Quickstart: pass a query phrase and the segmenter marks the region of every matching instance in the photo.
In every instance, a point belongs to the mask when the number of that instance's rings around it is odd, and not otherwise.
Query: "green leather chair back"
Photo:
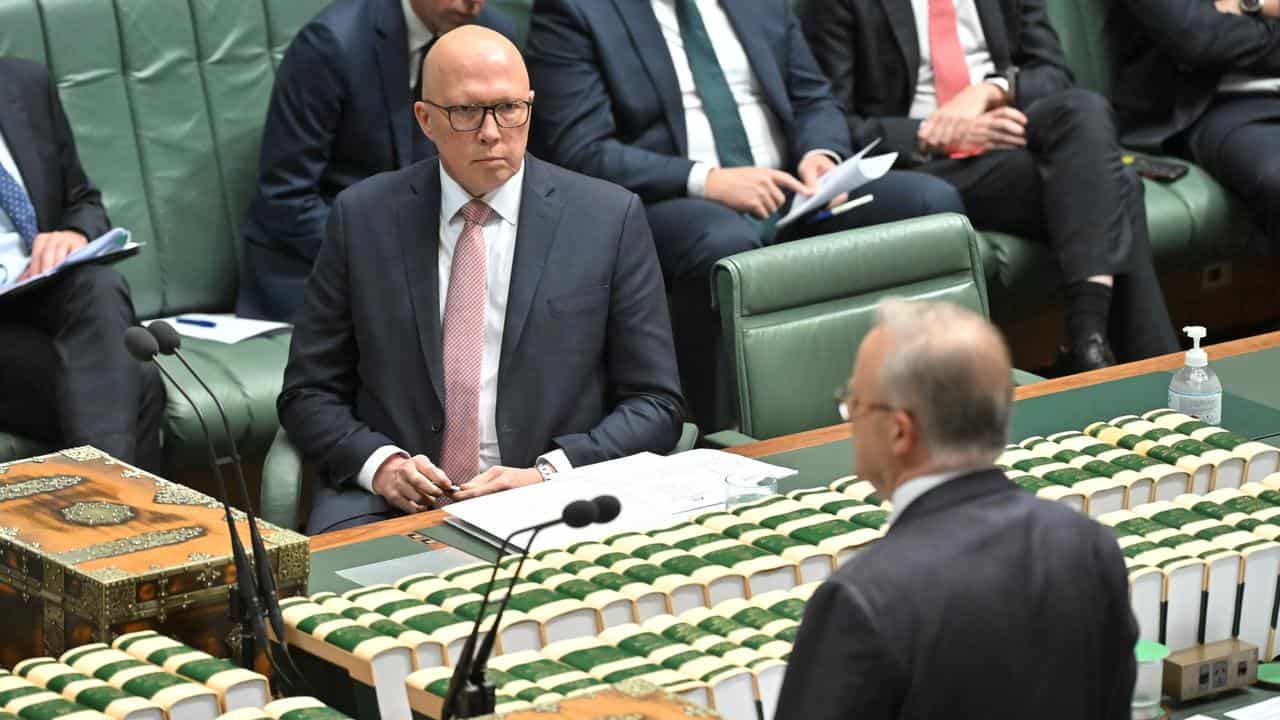
[[[1050,21],[1057,32],[1078,86],[1093,90],[1106,96],[1110,94],[1112,75],[1111,57],[1104,41],[1105,35],[1104,30],[1108,13],[1105,0],[1047,0]]]
[[[47,64],[56,80],[87,172],[104,192],[104,201],[114,224],[130,228],[136,240],[147,244],[143,252],[119,266],[131,284],[136,309],[142,318],[194,310],[229,311],[234,303],[241,245],[238,232],[255,185],[260,135],[278,61],[296,30],[329,0],[0,0],[0,55],[23,57]]]
[[[874,322],[877,303],[891,296],[952,301],[989,316],[977,236],[965,216],[936,215],[776,245],[731,256],[716,263],[714,280],[723,328],[723,342],[732,356],[741,431],[759,440],[839,423],[832,392],[847,381],[857,347]]]

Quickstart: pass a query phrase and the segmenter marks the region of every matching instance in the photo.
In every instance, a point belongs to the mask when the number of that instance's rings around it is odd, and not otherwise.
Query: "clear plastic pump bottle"
[[[1207,335],[1204,326],[1187,326],[1182,331],[1193,340],[1193,348],[1186,352],[1185,366],[1174,375],[1168,390],[1168,407],[1197,419],[1209,425],[1222,425],[1222,385],[1217,375],[1208,365],[1207,353],[1200,347],[1200,342]]]

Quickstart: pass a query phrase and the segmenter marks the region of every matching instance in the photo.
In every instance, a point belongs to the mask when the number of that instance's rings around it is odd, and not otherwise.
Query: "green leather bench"
[[[234,305],[241,246],[238,229],[255,182],[259,139],[277,63],[296,30],[328,0],[4,0],[0,2],[0,55],[23,57],[47,64],[56,79],[87,171],[101,189],[113,223],[130,228],[136,240],[146,244],[142,253],[118,266],[130,282],[138,315],[143,319],[194,311],[230,312]],[[224,403],[243,456],[250,462],[261,461],[278,428],[275,405],[290,340],[288,333],[232,345],[185,340],[186,353]],[[193,414],[176,393],[169,392],[164,452],[171,476],[203,467],[203,439]],[[51,450],[27,439],[0,433],[0,461]],[[204,398],[200,409],[211,421],[217,416],[211,402]],[[174,363],[166,364],[181,379],[188,376]]]

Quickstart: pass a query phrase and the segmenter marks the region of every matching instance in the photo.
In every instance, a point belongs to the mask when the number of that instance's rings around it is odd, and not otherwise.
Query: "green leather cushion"
[[[290,333],[282,333],[251,339],[233,345],[183,338],[183,352],[221,401],[226,411],[242,456],[250,463],[264,456],[279,426],[275,402],[282,385],[282,371],[287,359]],[[204,438],[196,417],[179,393],[168,384],[165,431],[165,452],[168,471],[175,474],[184,469],[203,468],[206,462]],[[225,434],[215,406],[175,358],[162,359],[166,368],[174,375],[196,402],[220,448],[225,446]]]

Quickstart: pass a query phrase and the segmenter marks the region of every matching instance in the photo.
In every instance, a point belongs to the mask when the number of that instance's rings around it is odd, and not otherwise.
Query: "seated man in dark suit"
[[[855,472],[893,505],[886,535],[839,568],[809,599],[776,708],[778,720],[929,718],[1061,718],[1065,720],[1129,718],[1135,676],[1134,646],[1139,630],[1130,608],[1125,560],[1112,532],[1067,505],[1043,500],[1013,484],[993,463],[1005,446],[1012,403],[1010,354],[997,330],[980,316],[951,304],[890,300],[881,307],[877,326],[863,341],[841,413],[853,427]]]
[[[417,130],[412,105],[421,95],[420,74],[425,51],[441,34],[472,21],[511,36],[515,33],[508,19],[481,0],[337,0],[299,30],[279,66],[261,140],[258,187],[243,228],[245,246],[236,313],[249,317],[290,321],[301,304],[304,285],[323,239],[326,219],[335,196],[347,186],[377,173],[402,168],[436,153],[430,142]]]
[[[1111,4],[1108,42],[1115,58],[1114,97],[1125,143],[1142,150],[1178,153],[1199,164],[1245,201],[1272,250],[1280,250],[1280,3],[1276,0],[1220,0],[1210,3],[1199,0],[1117,0]]]
[[[439,157],[360,182],[338,196],[295,330],[279,406],[282,423],[304,455],[319,466],[326,484],[316,490],[309,526],[311,533],[358,524],[545,480],[553,472],[645,451],[668,453],[678,441],[682,403],[660,270],[640,200],[617,186],[560,169],[525,153],[533,96],[525,67],[515,46],[492,30],[469,26],[444,36],[428,55],[424,100],[414,107],[421,127],[439,148]]]
[[[1111,108],[1100,95],[1072,87],[1072,77],[1042,0],[806,0],[801,13],[806,35],[844,108],[855,142],[881,138],[902,164],[950,181],[962,193],[969,217],[978,229],[1006,232],[1048,241],[1065,283],[1067,335],[1061,364],[1068,370],[1086,370],[1174,350],[1178,347],[1152,262],[1141,181],[1123,165]]]
[[[773,242],[938,212],[964,212],[957,193],[944,183],[918,173],[894,173],[857,191],[874,195],[873,203],[818,223],[796,222],[774,234],[773,223],[792,192],[810,193],[818,179],[853,151],[841,113],[801,34],[789,0],[535,0],[527,52],[540,111],[533,127],[533,150],[566,167],[622,185],[643,198],[666,280],[673,293],[677,350],[692,411],[704,430],[718,429],[713,366],[719,323],[710,305],[710,271],[718,259]]]
[[[126,352],[122,336],[136,322],[127,284],[116,270],[97,265],[77,267],[37,286],[0,298],[0,428],[62,448],[86,444],[154,472],[161,471],[160,430],[164,409],[164,389],[155,366],[139,364]],[[70,253],[111,228],[99,194],[81,167],[73,136],[52,78],[44,67],[24,60],[0,58],[0,287],[56,267]]]

